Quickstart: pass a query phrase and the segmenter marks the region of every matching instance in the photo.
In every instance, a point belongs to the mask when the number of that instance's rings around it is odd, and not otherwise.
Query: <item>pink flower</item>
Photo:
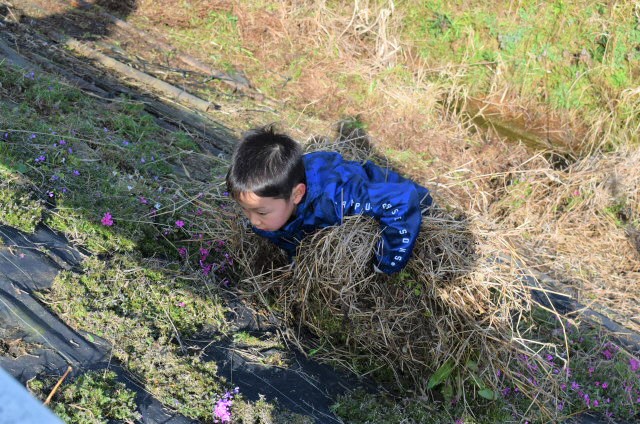
[[[112,216],[110,212],[106,212],[101,220],[102,225],[107,226],[112,226],[114,222],[113,221]]]
[[[630,367],[633,372],[638,371],[639,368],[640,370],[640,361],[635,358],[630,358],[629,361]]]
[[[176,227],[179,228],[183,228],[185,224],[184,221],[180,220],[177,220],[175,223]]]
[[[186,303],[181,301],[182,302],[178,302],[176,305],[179,307],[185,307],[186,305]]]
[[[230,409],[232,402],[229,398],[223,398],[218,401],[215,406],[214,411],[214,417],[217,419],[213,422],[228,423],[231,421],[231,413]]]

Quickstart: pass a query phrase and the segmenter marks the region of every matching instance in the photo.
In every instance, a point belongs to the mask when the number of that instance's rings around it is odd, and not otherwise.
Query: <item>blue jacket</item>
[[[377,250],[376,265],[382,271],[389,274],[399,271],[405,266],[410,256],[420,229],[421,221],[421,209],[431,207],[432,200],[427,189],[389,170],[381,168],[369,161],[364,164],[357,162],[344,160],[340,154],[333,152],[313,152],[303,156],[306,173],[307,192],[292,217],[283,228],[277,231],[263,231],[253,227],[255,233],[268,239],[286,251],[291,259],[295,255],[297,246],[304,237],[318,229],[341,224],[344,216],[360,214],[372,216],[380,223],[382,232],[380,245]]]

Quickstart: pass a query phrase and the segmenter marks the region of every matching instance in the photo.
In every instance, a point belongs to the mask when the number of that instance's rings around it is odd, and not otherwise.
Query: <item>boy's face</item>
[[[287,222],[294,212],[297,206],[301,201],[306,191],[306,186],[303,184],[299,184],[293,189],[292,194],[288,200],[269,197],[261,197],[252,192],[246,192],[239,195],[237,200],[243,211],[254,227],[264,231],[276,231],[282,228]]]

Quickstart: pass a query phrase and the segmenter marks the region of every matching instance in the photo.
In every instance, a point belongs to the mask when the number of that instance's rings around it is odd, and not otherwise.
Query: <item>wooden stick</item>
[[[67,370],[66,371],[59,380],[53,388],[44,403],[44,405],[48,405],[50,402],[52,398],[60,386],[72,370],[72,366],[68,366]]]

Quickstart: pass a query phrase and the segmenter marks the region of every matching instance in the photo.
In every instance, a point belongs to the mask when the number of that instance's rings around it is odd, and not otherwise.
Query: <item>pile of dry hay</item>
[[[402,272],[392,276],[372,273],[372,261],[381,228],[373,219],[361,216],[347,217],[340,226],[326,228],[308,237],[301,243],[294,266],[289,266],[280,251],[246,230],[237,241],[238,262],[244,269],[249,292],[287,325],[286,334],[305,351],[313,350],[317,358],[340,364],[362,374],[380,371],[390,372],[401,387],[421,391],[443,381],[456,382],[456,397],[467,396],[462,387],[487,394],[486,389],[499,389],[505,377],[522,392],[544,404],[554,378],[548,363],[541,359],[540,351],[553,351],[557,347],[528,339],[527,331],[535,301],[508,244],[497,232],[475,226],[471,220],[437,209],[423,220],[422,229],[410,261]],[[316,337],[303,337],[310,330]]]

